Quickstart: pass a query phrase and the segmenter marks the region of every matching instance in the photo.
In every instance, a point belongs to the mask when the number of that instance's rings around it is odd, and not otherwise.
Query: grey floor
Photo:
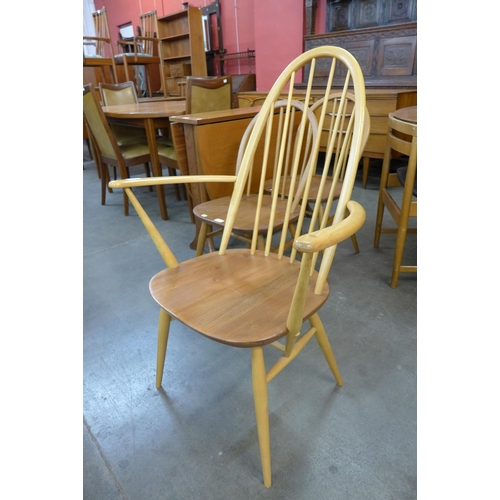
[[[106,207],[100,205],[100,184],[92,160],[84,161],[83,179],[84,201],[84,336],[83,497],[88,500],[201,499],[334,499],[338,500],[417,499],[417,275],[403,274],[396,289],[389,287],[395,239],[392,235],[383,236],[379,249],[372,247],[380,170],[373,167],[367,189],[361,189],[359,175],[353,196],[367,211],[367,221],[358,234],[361,252],[356,256],[349,241],[339,247],[330,276],[331,295],[321,314],[344,379],[344,387],[338,388],[316,344],[310,343],[300,357],[271,382],[269,390],[273,487],[263,487],[251,388],[249,352],[211,342],[175,322],[170,335],[163,388],[155,390],[156,329],[159,310],[147,291],[150,278],[164,266],[135,212],[124,217],[121,191],[108,194]],[[136,191],[180,261],[195,256],[189,246],[194,234],[185,201],[177,201],[168,187],[167,198],[170,220],[161,222],[155,194],[144,189]],[[416,264],[416,236],[408,236],[405,261]],[[276,356],[276,351],[270,348],[268,362]]]

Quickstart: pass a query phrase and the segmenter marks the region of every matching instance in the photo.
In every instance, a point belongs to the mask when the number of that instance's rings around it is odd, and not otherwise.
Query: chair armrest
[[[83,36],[83,40],[84,40],[103,41],[109,43],[111,43],[111,39],[109,38],[99,37]]]
[[[304,235],[298,238],[294,242],[294,248],[301,252],[308,253],[312,253],[324,250],[345,240],[357,232],[362,226],[366,219],[366,213],[363,207],[357,202],[352,200],[347,203],[347,209],[349,213],[348,217],[343,220],[339,223],[314,232],[308,235]]]
[[[140,36],[136,36],[134,39],[138,41],[144,40],[146,41],[150,41],[159,42],[159,39],[156,37],[150,37]]]
[[[176,184],[205,183],[212,182],[217,182],[234,183],[237,178],[236,176],[224,175],[192,175],[184,176],[179,176],[151,177],[133,179],[133,178],[109,181],[109,188],[129,188],[143,186],[150,186]]]

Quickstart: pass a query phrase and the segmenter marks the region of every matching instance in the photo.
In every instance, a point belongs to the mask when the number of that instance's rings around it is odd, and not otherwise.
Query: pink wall
[[[303,51],[304,19],[304,0],[220,0],[224,48],[229,52],[239,52],[254,48],[256,52],[255,70],[258,90],[268,91],[286,65]],[[118,25],[132,21],[135,27],[138,23],[140,14],[156,9],[159,17],[173,13],[183,9],[181,0],[95,0],[96,9],[106,6],[113,41],[118,38]],[[236,62],[226,66],[226,74],[248,73],[247,65],[242,61],[239,68]],[[202,7],[210,4],[214,0],[189,0],[189,6]],[[319,0],[317,18],[321,18],[321,12],[325,11],[326,0]],[[316,32],[322,32],[317,21]],[[324,32],[324,19],[321,26]]]

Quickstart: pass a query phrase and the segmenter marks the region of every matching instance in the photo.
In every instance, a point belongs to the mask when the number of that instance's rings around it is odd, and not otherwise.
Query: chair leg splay
[[[252,380],[259,444],[261,457],[264,485],[268,488],[272,485],[271,476],[270,449],[269,417],[268,414],[268,394],[264,359],[262,347],[252,348]]]
[[[169,331],[170,323],[172,318],[164,309],[160,309],[160,313],[158,327],[158,339],[157,360],[156,383],[156,387],[157,389],[161,387],[166,353]]]

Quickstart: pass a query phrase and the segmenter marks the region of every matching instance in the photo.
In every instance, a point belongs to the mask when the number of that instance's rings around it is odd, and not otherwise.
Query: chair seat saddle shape
[[[244,144],[236,175],[199,175],[111,181],[110,187],[124,189],[167,266],[150,280],[150,291],[159,308],[156,386],[161,388],[169,334],[175,334],[176,327],[172,319],[178,320],[205,337],[226,345],[250,350],[252,365],[251,375],[263,480],[265,487],[271,487],[271,439],[269,421],[268,384],[294,360],[311,339],[315,338],[337,385],[344,384],[328,338],[335,334],[335,324],[328,325],[328,335],[319,315],[329,295],[328,278],[338,243],[348,239],[362,227],[366,217],[363,207],[351,199],[358,164],[361,158],[366,115],[364,79],[358,63],[350,53],[338,47],[326,46],[312,49],[299,56],[285,68],[271,89]],[[234,187],[226,213],[219,250],[179,262],[132,191],[135,186],[149,185],[227,182]],[[318,118],[310,118],[309,108],[312,103],[312,85],[318,74],[327,80],[325,98],[335,88],[341,90],[340,104],[341,110],[348,91],[356,96],[350,112],[340,111],[335,118],[334,131],[348,122],[343,143],[337,153],[346,158],[340,193],[332,217],[320,217],[317,209],[306,215],[306,205],[320,147],[320,134],[311,132],[316,120],[318,130],[323,130],[328,105],[322,105]],[[253,228],[246,245],[232,239],[240,212],[250,195],[255,202]],[[292,94],[297,75],[302,69],[307,86],[303,111],[297,110]],[[286,201],[281,233],[276,234],[274,223],[279,199]],[[278,349],[281,354],[271,367],[266,368],[263,351],[269,346]],[[280,195],[278,185],[291,158],[288,173],[292,179],[288,193]],[[286,105],[278,109],[284,120],[276,119],[276,104],[285,89],[289,89]],[[289,246],[286,234],[291,220],[295,220],[293,245]],[[322,368],[319,364],[315,369],[304,374],[315,384]],[[271,194],[264,193],[268,173],[275,179]],[[328,199],[332,198],[339,180],[339,172],[334,175]],[[268,212],[265,234],[260,234],[264,211]],[[331,151],[334,134],[328,134],[327,151]],[[255,169],[257,174],[252,192],[248,192]],[[318,206],[325,193],[319,192],[314,204]],[[265,201],[271,209],[261,209]],[[307,460],[307,451],[303,450],[303,460]]]

